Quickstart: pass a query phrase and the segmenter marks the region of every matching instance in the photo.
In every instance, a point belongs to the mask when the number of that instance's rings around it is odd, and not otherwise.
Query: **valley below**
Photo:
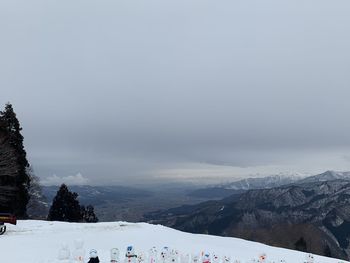
[[[196,187],[180,187],[175,185],[171,187],[152,187],[136,188],[120,186],[71,186],[70,189],[79,195],[79,200],[82,205],[93,205],[100,222],[120,221],[137,222],[141,222],[145,220],[144,215],[156,211],[163,211],[177,206],[198,204],[212,199],[210,197],[200,196],[194,196],[190,194],[195,191]],[[43,193],[47,199],[47,203],[50,205],[59,187],[55,186],[49,186],[47,187],[43,187]],[[220,199],[220,197],[216,197],[216,199]],[[45,214],[42,215],[44,218]]]

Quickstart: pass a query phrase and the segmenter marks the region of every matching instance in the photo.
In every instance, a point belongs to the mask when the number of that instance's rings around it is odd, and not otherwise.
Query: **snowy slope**
[[[74,240],[79,239],[83,239],[85,243],[84,246],[87,251],[92,248],[97,249],[100,256],[101,262],[109,262],[109,250],[113,247],[118,247],[122,255],[129,244],[135,246],[136,251],[147,252],[152,246],[156,246],[159,252],[163,246],[167,246],[178,249],[182,253],[196,253],[204,250],[211,252],[215,252],[222,256],[229,255],[234,259],[240,259],[242,263],[247,262],[254,258],[258,258],[261,253],[266,253],[268,258],[268,262],[280,262],[281,259],[285,259],[289,263],[303,263],[307,254],[290,250],[272,247],[257,243],[234,238],[218,237],[206,235],[196,235],[182,232],[158,225],[152,225],[144,223],[130,223],[120,222],[88,224],[36,221],[29,221],[19,221],[17,226],[9,225],[6,234],[0,237],[1,263],[37,263],[56,262],[58,251],[62,243],[66,243],[73,249]],[[331,263],[346,262],[338,260],[319,256],[315,256],[315,262],[324,263]]]

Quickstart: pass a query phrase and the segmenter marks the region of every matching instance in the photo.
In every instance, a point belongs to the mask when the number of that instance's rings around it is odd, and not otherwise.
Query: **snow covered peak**
[[[296,184],[311,183],[323,181],[344,180],[350,180],[350,172],[348,171],[342,172],[329,170],[323,173],[315,175],[310,176],[309,174],[299,173],[281,173],[274,175],[263,177],[256,177],[248,178],[237,181],[231,183],[223,184],[219,187],[226,189],[239,190],[266,189],[273,188],[291,184]]]
[[[263,177],[256,177],[243,179],[238,181],[227,184],[222,186],[226,189],[240,190],[263,189],[272,188],[297,182],[298,181],[305,177],[306,176],[298,173],[278,173],[280,174]]]
[[[317,175],[311,176],[308,177],[300,181],[299,183],[310,183],[324,181],[343,180],[350,180],[350,172],[348,171],[342,172],[329,170],[325,172]]]

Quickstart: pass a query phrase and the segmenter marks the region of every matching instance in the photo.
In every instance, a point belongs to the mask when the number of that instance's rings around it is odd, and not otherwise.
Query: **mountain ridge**
[[[204,188],[197,189],[189,193],[190,196],[203,197],[211,197],[214,199],[219,199],[227,197],[233,194],[239,194],[249,190],[258,189],[269,189],[286,185],[312,183],[320,181],[335,180],[337,179],[350,180],[350,172],[341,172],[329,170],[322,173],[315,175],[307,175],[299,173],[277,174],[264,177],[251,177],[228,183],[223,183],[206,187]]]
[[[332,173],[326,172],[315,176],[306,181],[273,188],[249,190],[239,195],[232,196],[219,200],[202,203],[197,205],[175,208],[165,211],[156,212],[144,216],[151,222],[163,224],[177,229],[194,233],[205,233],[226,236],[234,236],[262,242],[269,244],[282,244],[286,247],[293,248],[298,239],[303,237],[309,240],[310,251],[321,254],[329,250],[340,257],[345,258],[350,255],[350,181],[346,174]],[[286,233],[285,241],[277,232]],[[313,246],[316,239],[325,241]],[[335,180],[318,180],[318,178],[326,178]],[[315,240],[310,241],[313,237]]]

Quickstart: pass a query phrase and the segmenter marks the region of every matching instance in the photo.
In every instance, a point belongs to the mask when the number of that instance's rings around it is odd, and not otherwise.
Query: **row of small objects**
[[[110,263],[287,263],[287,261],[282,259],[278,261],[272,261],[268,259],[267,255],[263,253],[257,257],[247,261],[243,261],[236,259],[232,259],[231,256],[226,255],[222,257],[215,253],[203,252],[196,254],[180,254],[178,250],[167,247],[163,247],[159,254],[156,247],[152,247],[147,254],[140,252],[136,254],[133,246],[128,246],[126,250],[125,255],[121,261],[120,256],[119,248],[112,248],[110,251]],[[63,262],[71,262],[70,259],[73,258],[73,262],[85,263],[85,251],[83,248],[83,243],[80,239],[75,242],[75,249],[71,256],[71,254],[67,245],[63,245],[60,249],[58,259]],[[99,262],[98,253],[95,249],[91,249],[89,253],[89,262]],[[317,263],[312,254],[307,254],[304,261],[301,263]],[[341,260],[339,263],[343,263]]]

